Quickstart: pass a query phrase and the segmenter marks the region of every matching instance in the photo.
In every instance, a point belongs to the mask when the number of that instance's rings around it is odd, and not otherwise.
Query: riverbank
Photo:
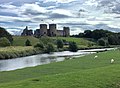
[[[32,46],[11,46],[9,47],[0,48],[0,60],[10,59],[14,58],[23,57],[34,55],[46,53],[41,50],[37,48],[35,48]],[[95,49],[110,48],[112,47],[82,47],[84,48],[79,48],[79,50],[84,50]],[[55,51],[58,52],[61,51],[59,52],[65,51],[69,51],[69,49],[68,48],[65,48],[61,49]]]
[[[29,56],[38,54],[42,53],[42,51],[38,49],[33,48],[35,47],[30,46],[26,47],[20,46],[12,46],[8,47],[0,48],[0,60],[5,59],[9,59],[21,57]]]
[[[27,68],[19,70],[6,72],[0,72],[0,88],[119,88],[120,82],[120,74],[119,76],[120,70],[119,71],[120,67],[120,51],[118,50],[114,50],[110,51],[102,52],[77,58],[75,59],[66,60],[62,62],[53,63],[45,65]],[[115,61],[113,64],[110,64],[110,61],[112,57]],[[95,54],[96,56],[97,54],[98,58],[94,59]]]

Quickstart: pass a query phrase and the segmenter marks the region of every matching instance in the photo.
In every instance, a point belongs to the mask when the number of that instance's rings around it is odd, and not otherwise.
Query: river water
[[[96,53],[96,51],[99,51],[110,50],[114,48],[106,48],[104,49],[98,49],[84,50],[80,50],[77,52],[64,51],[62,52],[55,52],[51,54],[40,54],[31,56],[23,57],[12,59],[4,60],[0,60],[0,71],[9,71],[13,70],[20,69],[28,67],[32,67],[40,65],[47,64],[52,62],[56,62],[63,61],[67,58],[71,59],[73,57],[78,57],[94,53]]]

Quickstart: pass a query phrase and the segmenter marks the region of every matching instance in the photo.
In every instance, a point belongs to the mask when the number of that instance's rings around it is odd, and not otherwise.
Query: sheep
[[[97,54],[95,57],[94,55],[94,59],[98,58]]]
[[[111,64],[114,63],[114,59],[111,59]]]

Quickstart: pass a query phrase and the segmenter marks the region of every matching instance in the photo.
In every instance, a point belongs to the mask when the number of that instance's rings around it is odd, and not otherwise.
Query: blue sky
[[[25,27],[25,26],[29,26],[29,28],[34,30],[38,28],[40,23],[48,23],[46,24],[53,23],[57,23],[58,25],[57,29],[62,30],[63,25],[64,26],[69,26],[71,29],[71,34],[77,34],[84,31],[85,30],[90,29],[88,30],[101,29],[105,29],[116,32],[120,32],[120,0],[0,0],[0,26],[1,26],[7,29],[10,33],[15,34],[20,34],[21,32]]]

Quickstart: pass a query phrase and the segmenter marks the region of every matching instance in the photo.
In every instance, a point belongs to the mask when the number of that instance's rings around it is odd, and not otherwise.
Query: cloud
[[[50,2],[63,3],[69,3],[73,1],[76,1],[74,0],[44,0],[44,2]]]
[[[40,5],[34,4],[24,4],[24,5],[20,7],[21,14],[26,15],[38,15],[46,13],[48,11],[44,8],[39,6]]]
[[[14,33],[19,34],[15,31],[20,29],[18,28],[22,28],[20,30],[24,29],[24,26],[29,26],[33,29],[36,29],[40,23],[57,23],[59,29],[62,29],[63,26],[67,26],[71,27],[71,30],[73,34],[76,33],[78,33],[88,29],[93,30],[97,28],[101,28],[119,32],[120,24],[119,25],[120,19],[120,1],[118,0],[13,0],[1,0],[0,3],[0,25],[4,27],[7,27],[11,33],[16,32]]]

